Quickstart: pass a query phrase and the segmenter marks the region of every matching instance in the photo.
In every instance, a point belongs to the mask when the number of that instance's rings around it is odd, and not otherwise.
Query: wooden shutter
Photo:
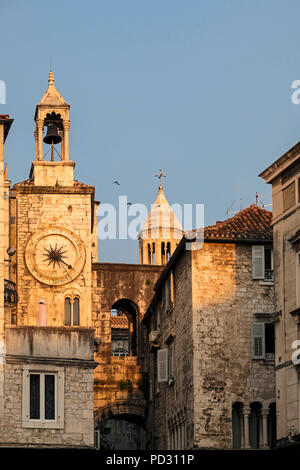
[[[174,376],[174,372],[173,357],[174,352],[173,348],[173,344],[170,344],[168,350],[168,378],[173,378]]]
[[[265,358],[265,324],[262,322],[252,323],[252,357],[255,359],[260,359]]]
[[[168,379],[168,349],[162,349],[157,351],[157,363],[158,367],[157,376],[157,381],[160,382],[166,382]]]
[[[264,279],[265,275],[265,271],[264,250],[264,246],[262,245],[253,245],[252,248],[252,278],[255,279]]]

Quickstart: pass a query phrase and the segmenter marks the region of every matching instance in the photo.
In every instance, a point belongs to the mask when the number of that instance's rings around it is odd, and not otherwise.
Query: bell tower
[[[19,299],[17,306],[17,324],[34,326],[41,324],[41,312],[44,326],[67,327],[90,326],[92,321],[91,303],[92,261],[97,261],[97,202],[95,202],[95,188],[74,179],[74,164],[69,157],[69,106],[54,86],[54,75],[50,70],[47,90],[36,107],[35,118],[35,159],[31,165],[30,178],[14,185],[16,201],[16,226],[15,231],[18,235],[15,240],[17,265],[16,276]]]
[[[167,176],[160,171],[159,175],[154,175],[159,178],[160,182],[156,199],[145,223],[139,235],[139,254],[140,264],[144,264],[163,265],[167,263],[175,250],[179,242],[183,235],[183,229],[175,214],[165,196],[162,183],[162,178]]]
[[[34,133],[35,143],[35,160],[32,164],[30,176],[33,180],[35,186],[73,186],[74,179],[73,175],[74,171],[75,163],[69,160],[69,130],[70,126],[69,113],[70,107],[55,87],[54,82],[54,73],[50,70],[48,81],[48,87],[36,109],[34,119],[36,124]],[[43,146],[43,142],[47,145],[51,146],[48,150]],[[43,139],[43,132],[46,127],[47,133]],[[59,150],[55,146],[60,143]],[[51,149],[50,159],[47,157]]]

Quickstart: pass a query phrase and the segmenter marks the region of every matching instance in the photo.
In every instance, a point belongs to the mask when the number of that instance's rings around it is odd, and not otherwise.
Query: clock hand
[[[62,259],[58,262],[60,262],[64,264],[70,269],[72,269],[72,266],[68,264],[63,260]]]
[[[69,273],[65,267],[64,265],[63,267],[67,274],[70,278],[72,281],[72,278]],[[65,262],[64,264],[66,264]]]

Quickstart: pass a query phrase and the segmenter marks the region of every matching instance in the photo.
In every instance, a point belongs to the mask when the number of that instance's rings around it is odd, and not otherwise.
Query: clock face
[[[85,249],[81,240],[72,232],[63,228],[49,227],[48,228],[38,232],[32,236],[27,244],[25,251],[25,260],[28,268],[32,275],[42,283],[50,285],[62,285],[71,282],[79,275],[83,268],[85,263]]]

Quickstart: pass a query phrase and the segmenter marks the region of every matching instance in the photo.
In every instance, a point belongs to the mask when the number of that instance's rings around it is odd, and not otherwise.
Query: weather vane
[[[163,187],[162,184],[162,178],[167,176],[165,175],[167,174],[163,174],[162,169],[158,170],[160,171],[160,173],[155,175],[155,177],[159,178],[160,182],[160,186],[158,187],[162,188]]]

